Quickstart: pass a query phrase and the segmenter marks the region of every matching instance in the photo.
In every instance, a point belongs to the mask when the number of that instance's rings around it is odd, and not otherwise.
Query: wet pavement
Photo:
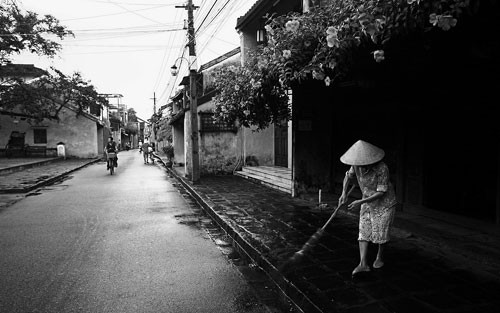
[[[105,162],[100,162],[77,171],[56,182],[29,193],[21,200],[0,211],[0,312],[135,312],[178,312],[277,313],[290,312],[273,307],[272,300],[276,301],[276,295],[267,291],[265,277],[250,263],[244,262],[223,233],[203,212],[191,196],[157,164],[144,165],[141,156],[131,151],[122,153],[117,171],[112,177],[106,170]],[[267,297],[266,306],[259,300]],[[252,287],[260,289],[254,292]]]
[[[473,231],[456,225],[433,221],[427,226],[421,223],[427,221],[422,217],[411,219],[408,214],[400,213],[392,233],[392,240],[386,248],[386,266],[352,278],[352,271],[359,261],[357,234],[357,215],[343,212],[339,213],[317,245],[301,262],[294,264],[286,271],[277,270],[292,256],[329,217],[333,203],[328,210],[319,210],[311,199],[298,199],[235,176],[202,177],[199,184],[193,185],[174,169],[169,172],[175,176],[232,240],[235,247],[258,265],[283,292],[284,297],[292,299],[296,306],[305,312],[449,312],[457,313],[476,312],[497,312],[500,304],[497,292],[500,288],[499,239],[496,227],[490,232]],[[367,256],[372,263],[376,253],[376,246],[371,246]]]
[[[191,197],[203,208],[204,218],[199,211],[193,216],[177,216],[181,222],[190,225],[205,225],[214,232],[213,240],[228,257],[252,266],[242,266],[242,273],[252,272],[248,279],[261,276],[254,280],[261,290],[280,288],[281,292],[279,296],[284,302],[291,301],[304,312],[448,312],[452,313],[483,312],[497,312],[500,301],[495,295],[500,286],[500,247],[498,227],[484,224],[464,225],[453,220],[399,212],[396,217],[393,238],[386,251],[386,264],[383,268],[352,279],[351,272],[358,262],[357,231],[357,216],[342,211],[329,227],[317,246],[299,263],[286,272],[280,272],[277,268],[292,256],[328,218],[335,203],[335,195],[323,194],[324,201],[331,205],[325,210],[318,210],[313,194],[301,200],[234,176],[203,177],[199,185],[192,185],[175,171],[171,173],[180,183],[177,187],[181,190],[185,188]],[[45,176],[58,177],[69,171],[73,171],[83,165],[58,162],[43,170],[34,168],[18,175],[18,180],[8,179],[2,174],[0,183],[12,189],[24,182],[36,182],[38,178]],[[0,202],[8,205],[23,197],[15,194],[1,194]],[[369,260],[373,260],[376,253],[375,247],[370,245]],[[263,296],[274,298],[268,294]]]
[[[27,158],[25,159],[0,159],[0,164],[2,172],[0,174],[0,194],[9,193],[25,193],[50,183],[76,170],[100,160],[96,159],[89,159],[69,158],[65,160],[57,158]]]

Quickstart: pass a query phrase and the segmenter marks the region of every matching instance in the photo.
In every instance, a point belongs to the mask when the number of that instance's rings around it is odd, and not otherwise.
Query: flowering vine
[[[241,125],[247,127],[255,127],[256,130],[261,130],[267,127],[271,123],[276,123],[290,118],[291,109],[288,105],[288,98],[285,87],[280,84],[277,76],[272,73],[264,60],[256,57],[252,57],[248,64],[244,67],[232,65],[220,68],[213,73],[214,77],[214,82],[217,93],[213,99],[215,106],[215,118],[219,121],[223,121],[231,124],[237,122]]]
[[[216,118],[231,123],[238,121],[243,126],[255,126],[261,130],[269,125],[290,118],[290,109],[286,92],[294,82],[312,78],[324,82],[325,86],[331,86],[337,80],[346,76],[357,61],[358,55],[364,55],[373,60],[374,64],[382,63],[391,58],[390,51],[386,49],[392,40],[414,33],[424,33],[430,31],[449,31],[457,25],[463,12],[469,8],[469,0],[334,0],[326,7],[321,7],[302,14],[293,12],[280,16],[268,16],[265,28],[268,39],[267,45],[260,47],[245,67],[227,67],[219,69],[215,74],[215,87],[218,92],[214,99]]]
[[[425,32],[436,28],[443,31],[448,31],[457,25],[460,15],[469,5],[469,0],[345,0],[333,1],[327,6],[302,14],[292,12],[282,16],[268,16],[268,21],[266,27],[269,39],[267,47],[263,49],[264,57],[276,63],[275,68],[279,73],[282,83],[287,83],[309,77],[323,81],[328,87],[337,77],[341,77],[351,68],[353,52],[364,47],[371,47],[370,52],[375,62],[380,63],[389,57],[384,48],[391,39],[406,35],[412,32]]]

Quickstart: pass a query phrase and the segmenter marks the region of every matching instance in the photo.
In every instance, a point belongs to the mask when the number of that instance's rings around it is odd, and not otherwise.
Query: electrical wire
[[[132,12],[115,12],[117,13],[112,13],[100,15],[91,16],[76,18],[60,20],[63,22],[79,20],[92,19],[106,17],[119,15],[128,14]],[[130,10],[133,12],[137,12],[141,11],[152,10],[168,6],[171,6],[169,5],[159,5],[157,6],[134,10]]]
[[[116,3],[124,5],[129,5],[146,6],[157,5],[160,3],[138,3],[120,2],[116,2]],[[108,3],[107,1],[99,0],[86,0],[90,2],[104,3]],[[181,4],[181,2],[177,2],[174,4],[167,4],[172,6]]]
[[[112,4],[128,12],[145,19],[151,21],[160,25],[163,25],[163,23],[162,23],[150,18],[136,12],[137,11],[131,10],[129,9],[124,6],[114,2],[110,0],[108,0],[108,3]]]
[[[216,14],[210,21],[203,29],[199,27],[198,26],[198,31],[199,35],[208,29],[208,28],[224,10],[227,6],[230,1],[231,0],[228,0],[219,10]],[[221,26],[225,24],[228,21],[223,21],[225,22],[219,22],[218,24],[214,25],[216,27],[209,39],[214,37],[215,33],[216,33],[220,30]],[[169,97],[170,98],[174,88],[177,83],[177,76],[171,87]],[[232,5],[230,10],[228,10],[226,16],[227,16],[233,11],[237,4],[233,2],[233,5]],[[205,16],[203,22],[208,18],[208,14],[211,12],[209,11]],[[204,45],[205,48],[208,44],[208,39],[207,41]],[[179,73],[181,73],[181,66],[179,66]],[[237,8],[241,8],[241,5]],[[204,48],[200,49],[204,51]],[[213,5],[211,9],[214,7]],[[177,75],[180,76],[182,75]]]
[[[205,16],[205,17],[202,21],[198,27],[197,31],[195,32],[195,36],[196,34],[196,33],[202,26],[203,24],[210,14],[212,10],[215,6],[217,4],[218,0],[215,0],[209,11]]]
[[[79,55],[98,54],[105,54],[114,53],[112,54],[118,53],[122,53],[139,52],[152,51],[163,50],[163,48],[159,48],[155,49],[146,49],[128,50],[121,50],[109,51],[91,52],[73,53],[67,53],[67,55]]]
[[[154,92],[157,89],[159,84],[162,79],[165,72],[166,62],[166,60],[169,59],[172,49],[171,45],[175,37],[176,38],[177,37],[177,33],[174,35],[170,35],[163,56],[161,64],[159,68],[159,72],[156,79],[153,89]],[[179,10],[177,10],[175,15],[174,20],[177,21],[179,16]],[[167,51],[169,52],[168,54],[168,58],[167,58]]]

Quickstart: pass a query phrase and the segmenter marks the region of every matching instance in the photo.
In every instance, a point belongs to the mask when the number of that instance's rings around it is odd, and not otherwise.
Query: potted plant
[[[166,166],[169,168],[171,168],[173,164],[172,158],[173,160],[174,156],[174,148],[172,145],[168,145],[162,148],[168,160],[166,163]]]

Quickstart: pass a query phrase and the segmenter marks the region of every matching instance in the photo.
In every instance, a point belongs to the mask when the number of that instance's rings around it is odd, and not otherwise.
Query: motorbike
[[[153,165],[155,163],[154,156],[154,150],[152,150],[148,153],[149,155],[149,157]]]
[[[107,155],[107,168],[109,169],[110,173],[110,175],[113,175],[115,170],[116,164],[116,153],[114,152],[108,152]]]

